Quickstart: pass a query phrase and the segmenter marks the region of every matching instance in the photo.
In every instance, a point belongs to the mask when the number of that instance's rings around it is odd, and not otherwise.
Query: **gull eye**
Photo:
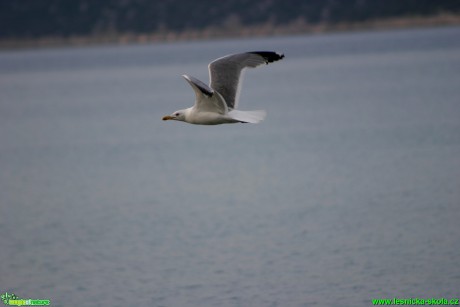
[[[181,114],[177,112],[178,113],[175,113],[176,118],[177,117]]]

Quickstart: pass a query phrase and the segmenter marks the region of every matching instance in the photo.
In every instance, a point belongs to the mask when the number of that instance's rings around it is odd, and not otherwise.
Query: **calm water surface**
[[[460,27],[412,30],[350,33],[243,40],[229,40],[137,46],[117,46],[10,51],[0,51],[0,292],[10,291],[23,298],[50,299],[53,306],[371,306],[371,298],[459,298],[460,292]],[[268,118],[259,125],[190,126],[183,123],[161,121],[161,116],[193,104],[194,94],[180,74],[187,73],[207,82],[207,62],[231,52],[268,49],[286,53],[285,60],[247,72],[239,108],[268,110]]]

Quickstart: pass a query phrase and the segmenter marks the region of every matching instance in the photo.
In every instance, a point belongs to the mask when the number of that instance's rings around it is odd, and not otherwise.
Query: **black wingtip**
[[[198,79],[191,76],[186,75],[182,75],[191,85],[196,87],[197,88],[205,95],[209,97],[212,97],[214,93],[214,91],[209,87]]]
[[[280,60],[284,58],[284,54],[271,51],[253,51],[249,53],[256,54],[257,54],[261,56],[265,59],[266,63],[266,64],[274,62]]]

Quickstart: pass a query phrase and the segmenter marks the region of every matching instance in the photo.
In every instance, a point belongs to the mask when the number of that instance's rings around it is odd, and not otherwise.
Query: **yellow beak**
[[[165,116],[161,119],[165,121],[168,120],[172,120],[175,118],[169,115],[166,116]]]

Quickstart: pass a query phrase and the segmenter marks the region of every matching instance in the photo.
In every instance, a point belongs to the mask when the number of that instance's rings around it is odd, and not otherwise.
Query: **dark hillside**
[[[209,0],[195,1],[173,0],[104,0],[100,1],[88,0],[0,0],[0,39],[32,39],[44,37],[62,37],[98,35],[109,33],[131,33],[138,34],[162,31],[176,31],[199,30],[211,27],[218,28],[228,28],[234,26],[252,26],[260,24],[283,25],[299,20],[308,24],[358,22],[394,17],[415,16],[429,16],[441,13],[460,13],[460,1],[456,0],[294,0],[233,0],[219,1]]]

